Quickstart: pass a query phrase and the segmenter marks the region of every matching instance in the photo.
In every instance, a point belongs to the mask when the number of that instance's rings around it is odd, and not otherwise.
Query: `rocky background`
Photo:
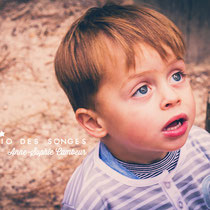
[[[57,82],[54,73],[53,62],[55,53],[62,38],[73,21],[78,17],[89,7],[102,5],[105,1],[87,0],[44,0],[6,1],[0,0],[0,118],[0,209],[59,209],[66,184],[72,173],[86,155],[94,146],[98,140],[87,135],[76,123],[73,112],[66,97]],[[182,29],[186,35],[189,52],[187,56],[188,67],[197,104],[197,116],[195,124],[205,128],[207,94],[209,87],[210,57],[208,44],[205,36],[209,33],[207,20],[202,15],[203,26],[196,22],[204,12],[202,8],[194,15],[194,0],[191,5],[185,4],[187,10],[177,19],[177,12],[167,7],[159,1],[146,1],[155,7],[162,10],[165,14],[173,19]],[[56,153],[58,148],[65,150],[73,149],[72,154]],[[21,151],[28,151],[27,155],[10,152],[14,149]],[[147,2],[145,1],[126,1],[132,3]],[[169,5],[175,1],[163,0]],[[186,12],[191,12],[191,16],[186,16]],[[184,22],[185,15],[188,22]],[[176,4],[172,6],[176,8]]]

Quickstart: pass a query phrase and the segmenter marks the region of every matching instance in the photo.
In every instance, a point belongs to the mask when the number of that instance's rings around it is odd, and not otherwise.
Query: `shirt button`
[[[183,207],[183,202],[182,201],[178,201],[178,205],[181,210]]]
[[[171,183],[169,182],[165,182],[166,189],[167,187],[169,189],[171,187]]]

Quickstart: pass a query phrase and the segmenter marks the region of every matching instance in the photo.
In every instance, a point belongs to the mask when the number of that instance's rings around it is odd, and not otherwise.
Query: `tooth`
[[[178,129],[181,125],[181,122],[178,122],[178,124],[176,126],[163,129],[166,131],[170,131]]]

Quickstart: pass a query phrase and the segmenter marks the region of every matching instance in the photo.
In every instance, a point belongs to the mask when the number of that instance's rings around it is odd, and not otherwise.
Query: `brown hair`
[[[181,33],[178,29],[168,18],[154,10],[148,8],[129,5],[125,6],[121,6],[113,4],[107,4],[100,8],[95,7],[88,10],[84,15],[74,22],[62,41],[58,49],[55,59],[55,68],[57,79],[67,95],[70,102],[75,112],[79,108],[89,108],[94,109],[94,96],[97,92],[101,80],[105,70],[106,59],[110,56],[110,50],[106,44],[106,40],[108,40],[119,45],[123,49],[128,69],[131,65],[135,65],[134,56],[135,58],[135,44],[140,43],[147,44],[155,49],[163,59],[167,59],[167,53],[164,46],[168,46],[170,48],[177,58],[183,58],[185,51],[184,42]]]

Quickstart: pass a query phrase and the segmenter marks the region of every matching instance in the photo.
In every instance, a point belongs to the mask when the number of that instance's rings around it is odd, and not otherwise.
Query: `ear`
[[[105,127],[100,119],[94,111],[83,108],[80,108],[76,110],[76,118],[79,123],[90,135],[95,137],[97,138],[101,138],[107,135],[107,131],[106,131]]]

